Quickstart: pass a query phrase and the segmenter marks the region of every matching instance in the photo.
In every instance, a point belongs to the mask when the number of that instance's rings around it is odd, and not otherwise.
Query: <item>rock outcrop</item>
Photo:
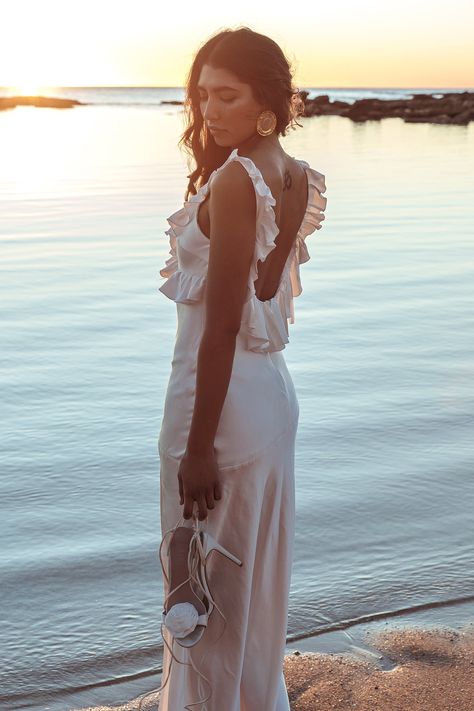
[[[85,105],[81,102],[73,99],[65,99],[36,96],[13,96],[9,97],[0,97],[0,110],[6,110],[16,108],[16,106],[29,106],[53,108],[58,108],[62,109],[67,108],[71,108],[77,105]]]
[[[380,99],[361,99],[351,103],[336,100],[331,102],[328,95],[321,95],[312,99],[308,99],[308,92],[304,91],[299,93],[305,104],[305,116],[337,115],[346,117],[356,122],[394,117],[402,118],[406,122],[422,122],[465,125],[474,119],[474,92],[467,92],[436,94],[413,94],[411,98],[390,100]]]

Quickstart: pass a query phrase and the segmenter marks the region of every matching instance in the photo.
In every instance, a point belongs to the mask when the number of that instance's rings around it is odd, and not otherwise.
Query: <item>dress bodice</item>
[[[282,350],[289,341],[288,323],[294,323],[294,310],[293,299],[301,294],[300,265],[310,259],[305,239],[322,226],[327,200],[322,194],[326,189],[324,175],[313,169],[303,160],[297,160],[305,168],[308,184],[308,200],[305,214],[283,269],[277,291],[271,299],[263,301],[256,296],[254,283],[258,277],[257,262],[263,262],[276,245],[275,240],[279,232],[274,211],[276,202],[260,171],[249,157],[239,156],[237,147],[230,154],[224,163],[211,174],[207,182],[174,213],[167,220],[170,226],[166,232],[170,242],[170,256],[159,274],[167,280],[158,288],[162,293],[179,304],[193,304],[204,300],[210,241],[199,228],[197,214],[200,203],[206,199],[214,176],[233,160],[238,160],[246,169],[255,188],[257,209],[255,250],[248,278],[247,294],[242,313],[240,333],[248,350],[264,353]]]

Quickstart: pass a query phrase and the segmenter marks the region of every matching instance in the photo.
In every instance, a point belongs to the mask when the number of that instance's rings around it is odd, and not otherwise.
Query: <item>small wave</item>
[[[432,601],[417,605],[409,606],[390,611],[383,611],[359,616],[350,619],[338,621],[325,626],[320,627],[316,630],[299,633],[290,636],[287,640],[287,644],[300,640],[336,631],[341,631],[357,625],[384,619],[388,619],[422,611],[430,610],[436,608],[453,606],[461,604],[474,602],[474,595],[439,601]]]

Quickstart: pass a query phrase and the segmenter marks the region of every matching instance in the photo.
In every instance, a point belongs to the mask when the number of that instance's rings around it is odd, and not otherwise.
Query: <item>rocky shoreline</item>
[[[474,120],[474,92],[468,92],[436,94],[414,94],[411,98],[405,99],[386,100],[378,99],[360,99],[351,104],[343,101],[330,101],[328,95],[322,95],[308,100],[308,92],[303,91],[299,93],[305,102],[305,116],[337,115],[349,118],[355,122],[397,117],[402,119],[406,122],[424,122],[442,124],[450,124],[465,125]]]
[[[300,95],[305,104],[304,117],[328,115],[336,115],[348,118],[355,122],[379,120],[386,118],[402,118],[404,122],[465,125],[474,120],[474,93],[470,91],[428,94],[413,94],[410,98],[393,100],[370,98],[357,100],[353,103],[337,100],[331,101],[328,95],[321,95],[309,100],[307,91],[301,91]],[[31,106],[63,109],[86,104],[77,100],[35,96],[0,97],[0,111],[27,105]],[[160,103],[175,106],[184,105],[180,100],[168,100]]]
[[[71,99],[65,99],[37,96],[12,96],[10,97],[0,97],[0,111],[16,108],[16,106],[28,106],[52,108],[58,108],[62,109],[67,108],[72,108],[77,105],[86,105],[82,102]]]

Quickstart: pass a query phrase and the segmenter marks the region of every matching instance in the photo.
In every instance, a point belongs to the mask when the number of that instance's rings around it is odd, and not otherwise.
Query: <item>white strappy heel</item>
[[[239,566],[243,565],[241,560],[216,541],[213,536],[199,527],[199,520],[193,512],[193,525],[194,531],[189,543],[188,552],[188,577],[166,595],[163,606],[161,626],[166,628],[170,633],[173,641],[177,642],[180,646],[190,648],[197,644],[203,635],[212,611],[216,608],[226,624],[226,618],[214,600],[210,591],[206,567],[207,558],[214,549]],[[202,601],[206,608],[206,612],[200,615],[194,605],[189,602],[175,604],[166,612],[166,602],[173,592],[186,583],[191,581],[195,583],[202,595],[202,599],[193,589],[193,594]],[[172,657],[166,678],[159,688],[141,696],[138,709],[141,710],[143,701],[152,694],[160,693],[167,684],[171,670],[171,664],[173,660],[191,667],[195,670],[199,677],[204,679],[211,689],[207,697],[199,701],[187,704],[184,709],[191,711],[192,706],[201,705],[207,702],[212,694],[212,687],[208,678],[196,668],[190,656],[190,663],[177,659],[162,633],[163,640]],[[166,571],[161,554],[164,541],[169,534],[174,534],[175,530],[186,520],[182,516],[176,525],[164,533],[159,549],[159,554],[163,575],[169,585],[170,577],[170,565]],[[225,629],[223,629],[217,640],[221,637]]]
[[[242,563],[238,558],[216,541],[214,537],[206,531],[199,528],[198,519],[194,519],[194,532],[190,540],[188,550],[188,577],[168,593],[165,599],[162,614],[162,624],[166,627],[178,644],[184,647],[192,647],[201,639],[210,617],[216,604],[209,589],[206,567],[207,558],[212,550],[216,550],[241,567]],[[200,615],[194,605],[190,602],[177,603],[166,612],[166,602],[173,593],[188,582],[196,584],[202,593],[202,597],[193,592],[206,608],[205,612]],[[164,575],[168,583],[170,579],[170,567],[165,571],[161,555],[161,545],[160,548],[160,559]],[[165,537],[169,533],[174,534],[184,520],[183,517],[175,527],[166,532]]]

